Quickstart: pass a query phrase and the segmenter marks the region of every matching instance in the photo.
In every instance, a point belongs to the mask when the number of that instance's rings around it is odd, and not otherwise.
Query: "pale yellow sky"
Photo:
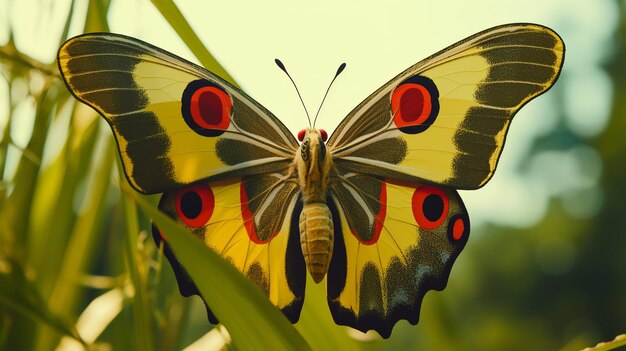
[[[546,132],[558,120],[553,103],[557,100],[556,89],[566,97],[567,123],[585,135],[593,136],[601,131],[606,121],[611,94],[610,79],[600,67],[617,20],[617,10],[612,0],[601,0],[447,1],[309,1],[178,1],[179,6],[201,39],[249,94],[279,117],[295,133],[307,125],[306,118],[291,83],[273,63],[276,56],[283,61],[298,85],[308,109],[314,113],[331,78],[341,62],[347,62],[347,68],[336,82],[316,123],[330,132],[354,106],[389,79],[412,64],[461,39],[492,26],[513,22],[534,22],[551,27],[561,34],[566,44],[565,74],[555,89],[527,105],[515,118],[495,178],[481,190],[461,193],[475,225],[489,221],[512,225],[527,226],[540,219],[551,195],[558,191],[516,172],[519,162],[537,137]],[[69,0],[0,0],[0,43],[6,42],[8,21],[15,27],[17,45],[25,52],[44,61],[53,61]],[[113,0],[109,18],[112,31],[137,37],[196,62],[196,60],[148,0]],[[580,150],[570,155],[545,156],[532,167],[556,167],[546,172],[559,175],[575,172],[582,162],[596,154],[593,150]],[[26,145],[29,128],[29,106],[24,106],[12,134],[18,145]],[[562,187],[595,185],[594,179],[566,181]],[[76,1],[75,16],[83,17],[87,1]],[[0,106],[6,102],[6,83],[0,84]],[[3,108],[0,115],[0,127],[4,126],[7,118]],[[79,34],[82,23],[74,23],[72,34]]]

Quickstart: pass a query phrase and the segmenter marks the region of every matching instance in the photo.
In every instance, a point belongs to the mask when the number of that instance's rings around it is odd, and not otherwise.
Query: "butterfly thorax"
[[[295,164],[297,172],[298,181],[302,194],[304,206],[300,216],[300,238],[303,253],[308,270],[316,283],[320,282],[327,273],[332,255],[333,245],[333,224],[331,214],[326,202],[326,193],[332,161],[331,155],[327,152],[326,147],[319,130],[309,127],[295,156]]]

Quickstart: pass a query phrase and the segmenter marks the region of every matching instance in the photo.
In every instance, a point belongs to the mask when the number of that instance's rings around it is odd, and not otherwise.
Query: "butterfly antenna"
[[[284,65],[279,59],[275,59],[275,62],[280,69],[286,74],[291,81],[296,90],[297,93],[301,101],[303,107],[305,111],[309,124],[310,127],[311,125],[311,120],[301,95],[294,81],[290,75],[287,71]]]
[[[341,72],[345,69],[346,65],[346,63],[342,63],[337,70],[337,71],[334,77],[330,83],[322,100],[316,114],[314,119],[313,126],[314,127],[318,116],[321,109],[331,87],[335,80]]]

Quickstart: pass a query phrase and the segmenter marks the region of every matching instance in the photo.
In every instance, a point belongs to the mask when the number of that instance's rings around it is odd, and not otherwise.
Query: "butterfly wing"
[[[268,111],[240,90],[203,68],[138,39],[110,33],[95,33],[75,37],[63,44],[58,53],[59,67],[66,84],[75,97],[98,111],[109,123],[116,138],[126,175],[131,185],[142,193],[156,193],[177,188],[205,179],[218,179],[285,170],[289,166],[299,143],[284,125]]]
[[[441,290],[445,287],[453,263],[465,245],[469,236],[469,218],[458,193],[453,189],[417,183],[398,183],[355,173],[347,173],[343,181],[333,184],[331,207],[335,223],[335,246],[328,274],[327,296],[330,309],[336,323],[350,326],[364,332],[372,328],[387,339],[397,320],[404,319],[415,325],[418,321],[421,302],[425,293],[430,289]],[[362,235],[369,232],[366,224],[370,221],[374,223],[370,236]]]
[[[512,24],[489,29],[451,46],[406,70],[379,89],[353,110],[334,132],[327,145],[334,164],[329,183],[335,223],[337,241],[328,273],[328,301],[335,321],[364,331],[374,329],[387,338],[394,324],[402,318],[417,324],[421,301],[427,290],[445,288],[453,262],[464,246],[469,234],[469,220],[461,199],[453,188],[476,189],[485,184],[493,175],[512,117],[525,103],[547,90],[557,78],[563,61],[564,46],[557,34],[545,27],[529,24]]]
[[[295,182],[289,171],[298,143],[285,126],[268,111],[240,90],[205,69],[149,44],[130,37],[107,33],[84,35],[70,39],[60,48],[58,56],[61,73],[70,91],[81,101],[92,107],[104,117],[110,125],[116,138],[127,178],[135,189],[144,193],[165,192],[161,199],[159,208],[188,227],[210,247],[222,255],[265,292],[273,303],[293,321],[298,319],[304,295],[305,269],[299,242],[297,220],[301,207]],[[165,254],[173,267],[182,295],[198,294],[198,290],[165,241]],[[153,227],[153,237],[159,245],[168,235]],[[209,319],[216,323],[215,317],[209,312]]]
[[[514,24],[496,27],[479,33],[451,46],[411,67],[394,78],[370,96],[345,118],[328,141],[328,150],[333,154],[336,163],[353,170],[386,177],[416,182],[431,182],[461,189],[475,189],[484,185],[493,175],[512,118],[521,107],[533,98],[549,89],[558,77],[563,62],[564,46],[559,36],[549,28],[532,24]]]
[[[185,226],[214,250],[224,257],[260,288],[269,298],[294,323],[298,320],[303,302],[306,272],[299,240],[298,220],[302,205],[298,198],[297,184],[287,180],[286,176],[277,173],[251,176],[214,182],[204,182],[178,190],[164,193],[158,208]],[[167,235],[153,226],[153,236],[158,245],[164,242],[165,254],[174,270],[181,294],[187,296],[194,294],[199,295],[197,288],[170,248],[167,243]],[[209,320],[214,324],[217,320],[207,306]]]

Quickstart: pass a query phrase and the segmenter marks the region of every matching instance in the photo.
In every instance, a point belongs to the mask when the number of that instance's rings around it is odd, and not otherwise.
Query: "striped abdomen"
[[[300,227],[300,238],[303,255],[309,272],[316,283],[320,282],[326,274],[331,260],[334,240],[333,224],[331,214],[328,206],[324,203],[316,202],[314,203],[305,203],[300,216],[299,229]]]

